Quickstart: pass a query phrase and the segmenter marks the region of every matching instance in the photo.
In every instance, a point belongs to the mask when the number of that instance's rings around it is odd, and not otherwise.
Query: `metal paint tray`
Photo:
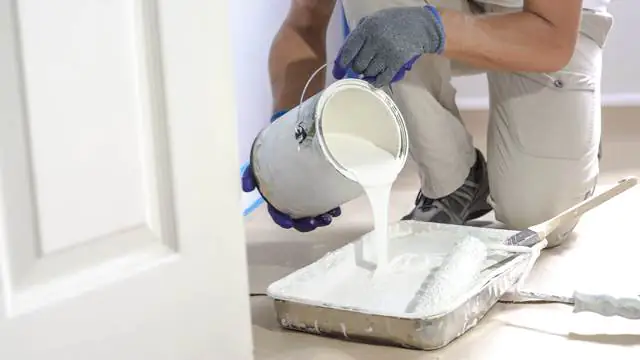
[[[516,284],[526,267],[529,255],[492,252],[482,273],[475,285],[457,301],[435,315],[423,315],[416,313],[389,312],[332,304],[317,300],[318,295],[314,293],[315,285],[339,275],[330,271],[338,261],[350,261],[372,273],[376,266],[368,259],[373,259],[373,245],[369,233],[313,263],[277,281],[269,286],[267,293],[274,301],[278,322],[287,329],[356,341],[424,350],[434,350],[445,346],[474,327],[501,297]],[[427,252],[436,258],[444,255],[452,248],[456,236],[473,236],[487,243],[499,243],[518,232],[507,230],[407,221],[390,225],[390,257],[413,252]]]

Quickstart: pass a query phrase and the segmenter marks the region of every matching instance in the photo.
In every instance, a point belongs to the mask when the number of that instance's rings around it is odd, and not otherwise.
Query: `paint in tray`
[[[409,318],[425,318],[449,311],[465,300],[466,294],[483,285],[496,275],[495,271],[480,271],[475,275],[462,280],[446,279],[457,284],[446,290],[448,294],[434,304],[425,301],[425,286],[456,245],[465,242],[498,243],[511,232],[494,229],[482,232],[471,231],[466,227],[448,227],[428,231],[412,232],[411,221],[391,225],[388,247],[389,263],[377,272],[377,251],[372,233],[367,234],[357,241],[326,255],[320,260],[273,284],[268,290],[272,297],[306,304],[354,311],[368,314]],[[478,253],[479,263],[468,267],[467,273],[477,266],[482,269],[489,269],[512,254],[499,251]]]

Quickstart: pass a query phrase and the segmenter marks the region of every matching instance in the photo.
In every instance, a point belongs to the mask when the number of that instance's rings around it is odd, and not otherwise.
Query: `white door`
[[[240,201],[230,43],[227,9],[229,0],[0,0],[0,360],[133,360],[250,359],[252,351],[246,266]]]

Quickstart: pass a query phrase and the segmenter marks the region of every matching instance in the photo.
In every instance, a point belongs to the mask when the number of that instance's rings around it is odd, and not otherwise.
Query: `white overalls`
[[[600,90],[603,46],[613,22],[611,15],[606,13],[606,0],[588,0],[583,3],[584,8],[579,37],[573,57],[563,70],[551,73],[486,72],[489,84],[490,102],[487,159],[491,193],[489,201],[495,210],[497,220],[514,229],[521,229],[544,221],[589,196],[595,186],[599,170],[598,153],[601,128],[601,95]],[[475,153],[471,137],[463,125],[455,100],[456,90],[450,83],[452,76],[475,74],[483,72],[438,56],[423,56],[401,82],[392,85],[392,96],[402,111],[409,130],[411,155],[419,167],[423,193],[430,198],[439,198],[448,195],[462,185],[475,161]],[[349,27],[354,28],[361,18],[384,8],[400,6],[425,6],[425,0],[342,0]],[[483,12],[490,13],[518,11],[522,8],[522,0],[430,0],[430,4],[467,12]],[[576,224],[572,224],[551,235],[548,239],[551,245],[558,245]]]

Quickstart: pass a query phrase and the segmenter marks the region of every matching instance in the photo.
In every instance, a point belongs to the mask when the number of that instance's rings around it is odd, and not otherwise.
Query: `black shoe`
[[[481,152],[476,149],[477,159],[468,176],[463,185],[454,192],[442,198],[436,199],[430,199],[423,195],[421,191],[419,192],[415,202],[415,207],[411,213],[405,216],[402,220],[410,220],[461,225],[469,221],[480,217],[493,210],[487,201],[489,194],[489,185],[487,168],[485,159]]]

